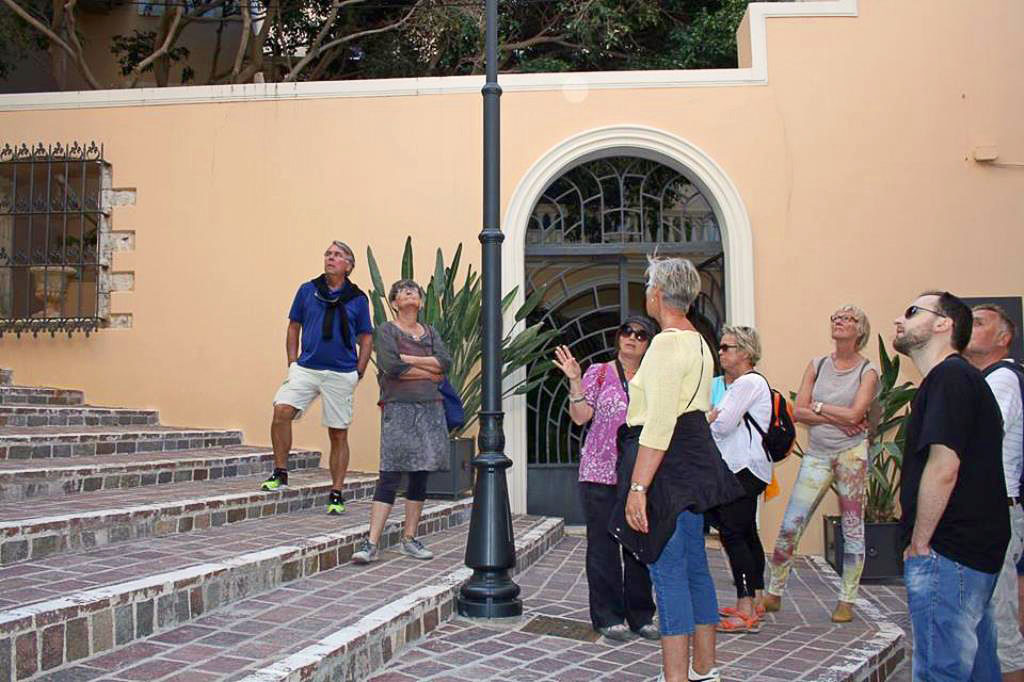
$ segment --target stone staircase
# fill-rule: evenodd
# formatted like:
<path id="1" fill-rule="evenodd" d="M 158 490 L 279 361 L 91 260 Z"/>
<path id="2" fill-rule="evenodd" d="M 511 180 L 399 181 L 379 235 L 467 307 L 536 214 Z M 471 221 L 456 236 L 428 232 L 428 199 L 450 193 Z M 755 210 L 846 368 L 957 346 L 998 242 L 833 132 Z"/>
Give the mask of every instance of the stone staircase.
<path id="1" fill-rule="evenodd" d="M 382 540 L 383 559 L 368 567 L 353 566 L 348 559 L 368 531 L 369 503 L 377 476 L 350 472 L 344 489 L 349 511 L 340 518 L 323 513 L 331 483 L 315 451 L 292 451 L 290 487 L 271 493 L 259 491 L 259 483 L 273 467 L 270 449 L 244 445 L 239 431 L 161 426 L 156 411 L 88 406 L 81 391 L 14 386 L 8 369 L 0 373 L 0 680 L 250 680 L 363 679 L 451 617 L 458 586 L 470 575 L 463 563 L 471 500 L 427 501 L 417 532 L 437 554 L 431 562 L 416 561 L 390 550 L 401 534 L 402 506 L 397 505 Z M 516 516 L 517 570 L 526 569 L 562 537 L 562 520 Z"/>

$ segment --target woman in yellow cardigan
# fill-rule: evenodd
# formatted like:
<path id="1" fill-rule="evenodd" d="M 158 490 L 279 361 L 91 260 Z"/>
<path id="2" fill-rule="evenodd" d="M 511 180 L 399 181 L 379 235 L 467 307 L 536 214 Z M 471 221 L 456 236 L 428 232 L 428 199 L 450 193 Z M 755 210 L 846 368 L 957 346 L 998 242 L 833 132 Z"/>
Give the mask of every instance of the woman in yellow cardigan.
<path id="1" fill-rule="evenodd" d="M 620 432 L 619 445 L 625 462 L 635 458 L 624 517 L 632 533 L 617 527 L 614 519 L 610 530 L 647 563 L 656 592 L 663 658 L 663 679 L 672 682 L 718 682 L 721 676 L 715 665 L 715 629 L 719 620 L 718 606 L 704 548 L 703 513 L 709 509 L 734 500 L 745 494 L 740 484 L 725 464 L 714 442 L 704 413 L 710 409 L 711 384 L 714 364 L 712 352 L 686 316 L 701 287 L 700 275 L 689 260 L 678 258 L 651 260 L 647 272 L 646 310 L 661 326 L 630 384 L 626 424 Z M 691 635 L 694 640 L 693 660 L 690 664 L 689 645 Z"/>

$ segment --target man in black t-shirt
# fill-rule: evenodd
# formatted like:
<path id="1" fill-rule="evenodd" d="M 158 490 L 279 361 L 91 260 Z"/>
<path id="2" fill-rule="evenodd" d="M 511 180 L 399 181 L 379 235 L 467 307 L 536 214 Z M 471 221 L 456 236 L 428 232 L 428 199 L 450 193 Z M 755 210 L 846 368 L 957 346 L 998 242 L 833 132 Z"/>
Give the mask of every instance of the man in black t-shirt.
<path id="1" fill-rule="evenodd" d="M 961 300 L 947 292 L 925 292 L 895 322 L 894 349 L 910 357 L 924 378 L 912 403 L 901 476 L 901 501 L 906 585 L 914 638 L 913 679 L 930 681 L 1001 680 L 996 648 L 996 632 L 991 599 L 1011 532 L 1002 464 L 1002 420 L 998 405 L 983 376 L 960 355 L 972 336 L 972 312 Z"/>

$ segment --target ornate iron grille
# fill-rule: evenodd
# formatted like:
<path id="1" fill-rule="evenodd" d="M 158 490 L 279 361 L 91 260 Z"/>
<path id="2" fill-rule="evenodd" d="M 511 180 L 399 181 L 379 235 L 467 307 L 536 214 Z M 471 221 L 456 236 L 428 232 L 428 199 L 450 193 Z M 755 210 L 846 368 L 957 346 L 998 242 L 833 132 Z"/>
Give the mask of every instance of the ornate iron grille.
<path id="1" fill-rule="evenodd" d="M 553 182 L 542 195 L 534 209 L 527 232 L 526 245 L 595 244 L 678 244 L 707 242 L 720 243 L 721 236 L 716 215 L 709 201 L 686 176 L 658 162 L 638 157 L 609 157 L 585 163 L 570 170 Z"/>
<path id="2" fill-rule="evenodd" d="M 102 147 L 93 142 L 85 146 L 76 142 L 70 145 L 4 145 L 0 151 L 0 333 L 50 333 L 83 331 L 87 334 L 101 326 L 104 316 L 100 303 L 103 268 L 100 249 L 109 212 L 104 205 L 105 190 L 109 189 L 110 165 L 104 161 Z"/>
<path id="3" fill-rule="evenodd" d="M 553 182 L 538 201 L 530 220 L 526 248 L 526 295 L 543 288 L 546 296 L 529 320 L 560 332 L 543 354 L 549 357 L 556 345 L 567 344 L 585 371 L 591 364 L 614 358 L 618 327 L 626 316 L 644 310 L 646 253 L 688 256 L 701 272 L 703 287 L 689 318 L 715 348 L 725 319 L 724 261 L 718 219 L 709 201 L 688 178 L 667 166 L 642 158 L 615 157 L 589 162 L 572 169 Z M 587 428 L 574 425 L 568 415 L 568 384 L 557 369 L 527 394 L 528 463 L 532 466 L 566 467 L 576 465 Z"/>

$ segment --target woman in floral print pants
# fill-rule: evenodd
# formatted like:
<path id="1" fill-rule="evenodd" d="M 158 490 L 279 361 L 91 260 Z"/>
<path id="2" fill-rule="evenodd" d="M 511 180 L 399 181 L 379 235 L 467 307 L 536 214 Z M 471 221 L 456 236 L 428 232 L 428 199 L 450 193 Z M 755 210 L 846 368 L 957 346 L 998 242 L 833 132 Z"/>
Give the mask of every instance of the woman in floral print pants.
<path id="1" fill-rule="evenodd" d="M 834 480 L 839 497 L 844 547 L 842 584 L 838 603 L 832 614 L 832 622 L 849 622 L 853 617 L 853 609 L 864 564 L 864 511 L 867 477 L 867 413 L 877 394 L 879 373 L 873 364 L 859 353 L 870 336 L 870 325 L 861 308 L 847 304 L 838 309 L 830 318 L 835 351 L 829 355 L 813 359 L 807 366 L 796 402 L 795 419 L 809 426 L 809 444 L 784 516 L 769 567 L 770 577 L 763 604 L 767 612 L 781 609 L 781 598 L 797 546 L 810 518 Z"/>

